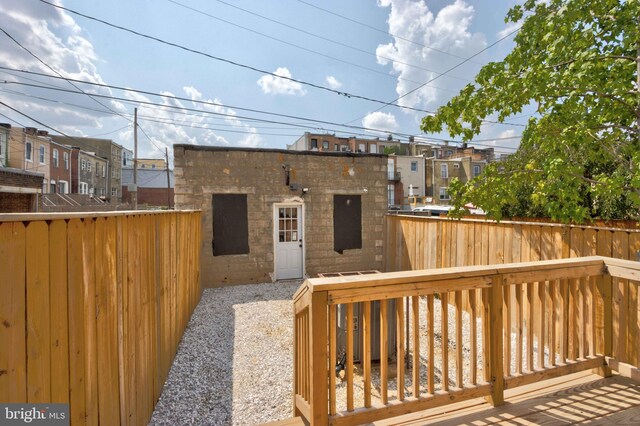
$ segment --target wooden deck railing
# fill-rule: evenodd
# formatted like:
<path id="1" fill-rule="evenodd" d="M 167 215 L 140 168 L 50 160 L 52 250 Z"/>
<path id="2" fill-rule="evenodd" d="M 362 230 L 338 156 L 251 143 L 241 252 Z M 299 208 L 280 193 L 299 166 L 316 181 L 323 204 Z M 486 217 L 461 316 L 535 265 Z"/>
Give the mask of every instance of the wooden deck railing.
<path id="1" fill-rule="evenodd" d="M 398 272 L 371 275 L 308 279 L 294 295 L 294 411 L 314 424 L 350 425 L 359 424 L 482 396 L 495 405 L 502 404 L 504 390 L 583 370 L 596 369 L 600 375 L 610 375 L 610 367 L 637 376 L 640 321 L 638 314 L 624 309 L 624 296 L 637 295 L 637 282 L 628 280 L 640 280 L 640 263 L 594 256 L 579 258 L 509 264 Z M 338 358 L 336 332 L 338 310 L 345 310 L 346 324 L 360 324 L 362 327 L 346 327 L 346 357 L 344 378 L 336 378 L 334 367 Z M 390 300 L 394 300 L 396 336 L 395 355 L 387 353 L 390 322 L 387 310 Z M 361 363 L 357 371 L 351 355 L 357 338 L 362 339 Z M 372 338 L 379 337 L 380 364 L 371 362 Z M 372 330 L 375 315 L 379 315 L 379 330 Z M 360 314 L 354 323 L 354 309 L 357 303 Z"/>

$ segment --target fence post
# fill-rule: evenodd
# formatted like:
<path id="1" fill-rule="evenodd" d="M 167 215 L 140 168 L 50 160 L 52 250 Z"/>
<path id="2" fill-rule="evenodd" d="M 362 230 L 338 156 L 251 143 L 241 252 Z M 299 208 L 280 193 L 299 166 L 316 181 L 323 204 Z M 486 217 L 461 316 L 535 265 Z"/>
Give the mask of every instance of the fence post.
<path id="1" fill-rule="evenodd" d="M 313 292 L 311 296 L 310 317 L 309 321 L 310 327 L 309 339 L 310 343 L 310 400 L 311 416 L 310 423 L 313 425 L 328 425 L 328 376 L 329 372 L 328 367 L 328 303 L 328 296 L 326 291 Z"/>
<path id="2" fill-rule="evenodd" d="M 491 394 L 485 398 L 491 405 L 496 406 L 501 405 L 504 401 L 503 345 L 503 275 L 495 275 L 492 280 L 492 284 L 490 288 L 486 288 L 482 290 L 483 303 L 483 359 L 485 380 L 491 384 Z"/>

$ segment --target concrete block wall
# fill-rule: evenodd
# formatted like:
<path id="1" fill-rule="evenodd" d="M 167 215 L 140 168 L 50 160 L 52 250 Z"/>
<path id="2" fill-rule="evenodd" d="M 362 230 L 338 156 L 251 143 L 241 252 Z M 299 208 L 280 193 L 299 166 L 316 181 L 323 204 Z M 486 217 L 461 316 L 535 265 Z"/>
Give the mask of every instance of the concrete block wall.
<path id="1" fill-rule="evenodd" d="M 202 209 L 202 285 L 207 287 L 246 283 L 269 282 L 274 279 L 274 204 L 291 202 L 303 204 L 304 273 L 308 276 L 314 276 L 318 273 L 376 269 L 382 269 L 382 250 L 384 215 L 387 209 L 387 155 L 376 154 L 326 153 L 254 149 L 208 147 L 188 145 L 174 145 L 175 205 L 177 209 Z M 212 194 L 247 194 L 250 254 L 213 257 L 211 244 L 213 231 Z M 345 250 L 342 255 L 334 251 L 333 236 L 333 197 L 337 194 L 355 194 L 361 196 L 362 218 L 362 249 Z M 289 183 L 298 185 L 299 189 L 293 191 L 285 182 L 287 165 L 289 169 Z M 308 194 L 302 194 L 302 187 L 309 188 Z"/>

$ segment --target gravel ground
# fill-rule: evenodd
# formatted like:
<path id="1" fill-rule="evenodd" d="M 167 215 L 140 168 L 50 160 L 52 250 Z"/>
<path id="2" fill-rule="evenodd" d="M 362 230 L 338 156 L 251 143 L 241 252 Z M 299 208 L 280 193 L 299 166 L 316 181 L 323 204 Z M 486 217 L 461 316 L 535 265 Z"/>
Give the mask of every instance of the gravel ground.
<path id="1" fill-rule="evenodd" d="M 292 383 L 293 311 L 292 296 L 302 281 L 237 286 L 204 290 L 202 298 L 187 327 L 159 401 L 152 416 L 150 425 L 253 425 L 287 418 L 292 415 Z M 441 389 L 442 355 L 445 346 L 449 354 L 449 386 L 455 386 L 456 355 L 455 326 L 455 307 L 448 305 L 449 337 L 444 346 L 441 331 L 441 303 L 436 299 L 434 314 L 435 357 L 434 362 L 436 390 Z M 420 298 L 421 392 L 426 392 L 427 348 L 426 299 Z M 466 311 L 463 315 L 463 360 L 464 383 L 469 385 L 470 371 L 470 318 Z M 356 407 L 363 405 L 363 382 L 360 368 L 356 365 L 354 377 L 354 400 Z M 337 378 L 336 395 L 338 411 L 346 409 L 346 383 Z M 372 367 L 372 397 L 374 403 L 379 401 L 379 368 L 375 363 Z M 481 321 L 477 320 L 478 349 L 478 381 L 482 381 L 482 360 Z M 394 367 L 390 367 L 388 387 L 390 400 L 396 399 L 397 387 Z M 406 396 L 411 396 L 411 371 L 408 367 L 405 373 Z M 515 366 L 515 333 L 512 337 L 512 372 Z"/>
<path id="2" fill-rule="evenodd" d="M 253 425 L 286 418 L 292 416 L 292 371 L 293 311 L 292 296 L 302 281 L 285 282 L 237 286 L 205 290 L 184 334 L 164 388 L 149 425 Z"/>

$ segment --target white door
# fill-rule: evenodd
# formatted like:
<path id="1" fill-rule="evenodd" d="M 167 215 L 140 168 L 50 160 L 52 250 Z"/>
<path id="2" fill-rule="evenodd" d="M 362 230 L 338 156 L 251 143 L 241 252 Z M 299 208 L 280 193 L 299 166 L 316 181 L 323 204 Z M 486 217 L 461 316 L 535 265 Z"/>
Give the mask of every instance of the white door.
<path id="1" fill-rule="evenodd" d="M 276 280 L 302 278 L 303 274 L 303 261 L 302 210 L 301 205 L 277 205 L 275 208 L 275 216 L 274 220 L 275 228 L 275 248 Z"/>

